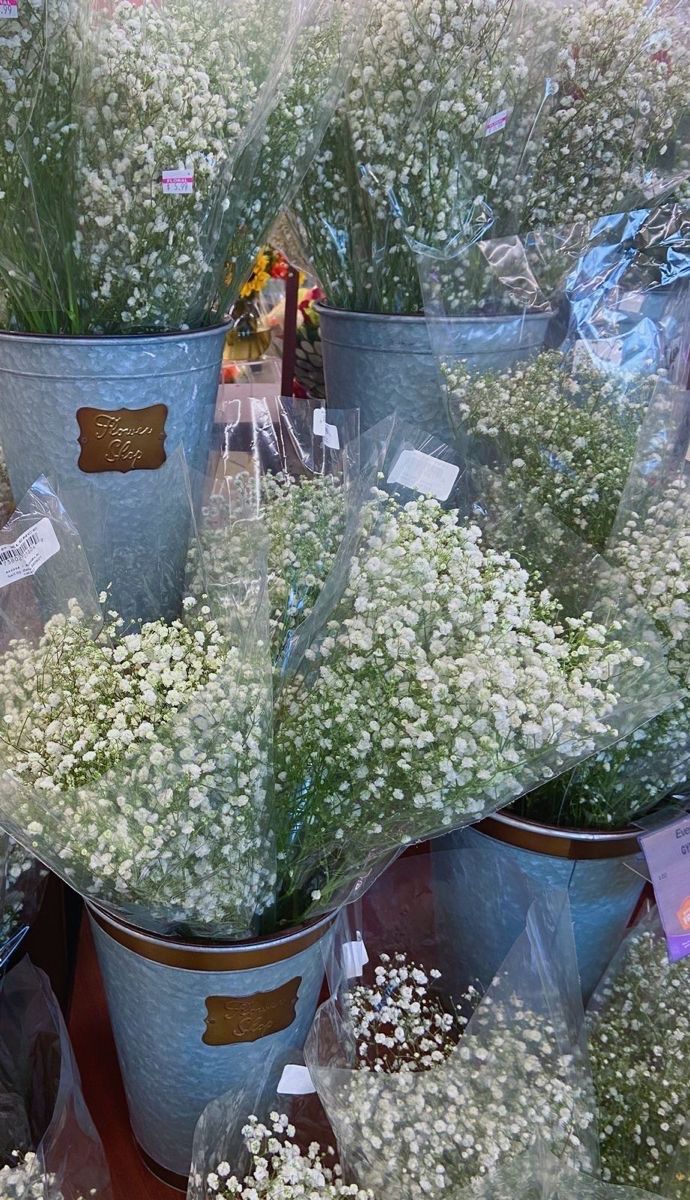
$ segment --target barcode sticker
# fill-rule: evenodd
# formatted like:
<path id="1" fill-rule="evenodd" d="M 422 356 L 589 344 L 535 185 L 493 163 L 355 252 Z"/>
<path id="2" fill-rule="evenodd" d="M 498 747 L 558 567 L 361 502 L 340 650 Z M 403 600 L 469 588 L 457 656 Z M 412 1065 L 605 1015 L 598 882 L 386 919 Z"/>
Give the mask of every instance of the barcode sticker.
<path id="1" fill-rule="evenodd" d="M 492 135 L 505 128 L 511 115 L 512 109 L 507 108 L 487 119 L 484 125 L 484 136 L 487 137 Z"/>
<path id="2" fill-rule="evenodd" d="M 175 170 L 163 170 L 161 178 L 162 189 L 165 194 L 192 194 L 194 190 L 194 172 L 190 169 L 177 169 Z"/>
<path id="3" fill-rule="evenodd" d="M 0 19 L 18 19 L 18 0 L 3 0 L 0 3 Z"/>
<path id="4" fill-rule="evenodd" d="M 459 466 L 416 450 L 403 450 L 399 456 L 388 478 L 388 484 L 399 483 L 406 487 L 426 495 L 430 495 L 444 502 L 450 495 L 460 471 Z"/>
<path id="5" fill-rule="evenodd" d="M 0 547 L 0 589 L 14 582 L 34 575 L 39 567 L 59 551 L 60 545 L 49 518 L 43 518 L 34 526 L 19 536 L 15 542 Z"/>
<path id="6" fill-rule="evenodd" d="M 344 943 L 342 947 L 342 957 L 343 967 L 346 973 L 348 979 L 355 978 L 361 978 L 364 966 L 369 962 L 369 956 L 362 938 L 358 930 L 358 937 L 356 941 Z"/>
<path id="7" fill-rule="evenodd" d="M 307 1067 L 299 1065 L 290 1064 L 285 1066 L 276 1090 L 278 1094 L 287 1095 L 308 1095 L 316 1092 L 310 1073 Z"/>

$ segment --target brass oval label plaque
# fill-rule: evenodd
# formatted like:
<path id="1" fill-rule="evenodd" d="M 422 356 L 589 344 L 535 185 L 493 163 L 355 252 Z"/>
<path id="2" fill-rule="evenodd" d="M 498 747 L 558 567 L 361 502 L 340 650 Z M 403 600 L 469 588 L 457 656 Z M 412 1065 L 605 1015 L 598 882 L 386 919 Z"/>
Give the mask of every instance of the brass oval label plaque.
<path id="1" fill-rule="evenodd" d="M 301 977 L 296 977 L 274 991 L 239 997 L 211 996 L 206 999 L 207 1015 L 205 1032 L 202 1039 L 206 1045 L 221 1046 L 239 1043 L 253 1042 L 289 1027 L 295 1019 L 295 1006 Z"/>
<path id="2" fill-rule="evenodd" d="M 81 450 L 78 465 L 84 473 L 94 473 L 115 471 L 124 473 L 134 470 L 156 470 L 166 462 L 165 444 L 165 425 L 168 409 L 163 403 L 142 409 L 101 410 L 89 407 L 78 409 L 76 415 L 80 431 L 78 440 Z"/>

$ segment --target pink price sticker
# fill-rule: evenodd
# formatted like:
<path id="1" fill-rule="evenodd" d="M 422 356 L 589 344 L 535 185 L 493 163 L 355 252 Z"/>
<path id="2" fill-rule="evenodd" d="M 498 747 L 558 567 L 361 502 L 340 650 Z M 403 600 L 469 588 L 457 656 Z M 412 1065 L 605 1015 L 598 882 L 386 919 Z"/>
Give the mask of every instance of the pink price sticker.
<path id="1" fill-rule="evenodd" d="M 690 955 L 690 816 L 685 816 L 675 822 L 641 836 L 640 842 L 650 873 L 660 917 L 666 938 L 670 962 L 675 962 Z"/>
<path id="2" fill-rule="evenodd" d="M 487 137 L 493 135 L 506 127 L 512 111 L 510 108 L 502 111 L 494 115 L 485 122 L 484 127 L 484 136 Z"/>
<path id="3" fill-rule="evenodd" d="M 194 190 L 194 173 L 188 169 L 182 169 L 180 170 L 163 170 L 161 178 L 162 189 L 165 194 L 192 194 Z"/>
<path id="4" fill-rule="evenodd" d="M 18 19 L 18 0 L 1 0 L 0 5 L 0 19 Z"/>

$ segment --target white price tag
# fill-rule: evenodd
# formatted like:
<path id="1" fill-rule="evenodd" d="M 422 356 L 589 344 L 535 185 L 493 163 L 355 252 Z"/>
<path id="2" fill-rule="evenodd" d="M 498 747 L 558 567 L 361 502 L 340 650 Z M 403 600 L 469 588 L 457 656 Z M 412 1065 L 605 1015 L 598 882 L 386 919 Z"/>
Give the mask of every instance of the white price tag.
<path id="1" fill-rule="evenodd" d="M 369 957 L 364 942 L 358 932 L 358 937 L 356 941 L 344 943 L 342 947 L 342 962 L 348 979 L 355 978 L 362 978 L 364 966 L 369 962 Z"/>
<path id="2" fill-rule="evenodd" d="M 60 545 L 49 518 L 42 518 L 37 524 L 20 535 L 15 542 L 0 547 L 0 589 L 18 580 L 33 576 L 39 567 L 59 551 Z"/>
<path id="3" fill-rule="evenodd" d="M 332 424 L 326 423 L 324 433 L 324 445 L 328 448 L 336 450 L 340 448 L 338 430 L 336 426 Z"/>
<path id="4" fill-rule="evenodd" d="M 194 172 L 190 169 L 181 169 L 179 170 L 163 170 L 161 178 L 162 189 L 165 194 L 192 194 L 194 190 Z"/>
<path id="5" fill-rule="evenodd" d="M 403 450 L 398 458 L 388 478 L 388 484 L 399 483 L 406 487 L 424 494 L 433 496 L 443 502 L 449 497 L 460 471 L 459 466 L 416 450 Z"/>
<path id="6" fill-rule="evenodd" d="M 313 432 L 315 436 L 321 436 L 324 440 L 324 445 L 328 448 L 336 450 L 340 448 L 339 437 L 337 426 L 331 424 L 326 421 L 326 408 L 316 408 L 313 414 Z"/>
<path id="7" fill-rule="evenodd" d="M 326 410 L 322 407 L 314 409 L 313 418 L 313 433 L 317 436 L 323 437 L 325 435 L 326 425 Z"/>
<path id="8" fill-rule="evenodd" d="M 3 0 L 0 3 L 0 19 L 18 19 L 18 0 Z"/>
<path id="9" fill-rule="evenodd" d="M 276 1090 L 279 1095 L 308 1095 L 316 1093 L 308 1067 L 290 1064 L 285 1066 Z"/>
<path id="10" fill-rule="evenodd" d="M 493 115 L 485 121 L 484 128 L 484 136 L 488 137 L 504 129 L 507 124 L 513 109 L 509 108 Z"/>

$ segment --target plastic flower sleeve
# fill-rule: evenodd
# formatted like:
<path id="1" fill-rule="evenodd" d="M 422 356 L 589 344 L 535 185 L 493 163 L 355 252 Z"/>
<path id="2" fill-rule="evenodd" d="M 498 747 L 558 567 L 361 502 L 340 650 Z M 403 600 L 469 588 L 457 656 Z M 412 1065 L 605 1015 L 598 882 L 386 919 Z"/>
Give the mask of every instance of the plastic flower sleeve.
<path id="1" fill-rule="evenodd" d="M 264 567 L 257 538 L 250 545 L 245 526 L 227 527 L 238 548 L 234 570 L 209 571 L 192 564 L 209 588 L 185 599 L 177 620 L 151 622 L 125 632 L 117 613 L 101 612 L 73 529 L 63 562 L 63 546 L 36 567 L 36 574 L 0 590 L 0 605 L 12 611 L 14 589 L 35 589 L 38 619 L 4 650 L 1 663 L 5 739 L 0 758 L 0 822 L 9 833 L 84 896 L 140 926 L 160 932 L 227 938 L 246 936 L 274 898 L 275 862 L 268 808 L 270 754 L 271 688 Z M 38 521 L 26 531 L 34 539 Z"/>
<path id="2" fill-rule="evenodd" d="M 458 13 L 452 4 L 381 0 L 374 5 L 369 29 L 337 119 L 316 156 L 297 203 L 317 272 L 333 304 L 356 310 L 416 314 L 422 307 L 413 243 L 446 253 L 456 243 L 468 249 L 458 265 L 456 294 L 467 315 L 486 308 L 489 271 L 476 240 L 534 233 L 558 226 L 571 227 L 620 210 L 627 197 L 649 191 L 651 171 L 658 187 L 682 170 L 688 156 L 686 104 L 690 59 L 683 3 L 617 0 L 602 7 L 600 0 L 576 4 L 551 0 L 543 5 L 474 4 Z M 363 167 L 366 189 L 353 187 Z M 541 34 L 521 41 L 522 29 Z"/>
<path id="3" fill-rule="evenodd" d="M 269 601 L 273 659 L 280 664 L 295 630 L 309 614 L 332 565 L 345 529 L 348 482 L 357 466 L 358 440 L 358 412 L 337 412 L 303 400 L 235 400 L 228 407 L 221 459 L 208 504 L 210 511 L 229 502 L 232 511 L 258 518 L 267 540 Z M 221 529 L 220 540 L 214 544 L 214 562 L 219 563 L 230 547 Z"/>
<path id="4" fill-rule="evenodd" d="M 338 556 L 311 615 L 296 634 L 276 702 L 275 737 L 279 858 L 284 919 L 320 911 L 360 893 L 380 866 L 402 846 L 472 822 L 562 772 L 669 705 L 678 693 L 666 672 L 661 644 L 647 615 L 636 604 L 623 578 L 553 521 L 544 529 L 544 515 L 502 493 L 500 478 L 474 478 L 457 454 L 428 436 L 390 421 L 362 441 L 360 482 L 349 489 L 351 514 Z"/>
<path id="5" fill-rule="evenodd" d="M 21 846 L 6 835 L 0 833 L 0 971 L 9 963 L 15 951 L 21 944 L 40 905 L 47 877 L 47 873 L 38 860 Z"/>
<path id="6" fill-rule="evenodd" d="M 334 107 L 361 24 L 357 17 L 360 0 L 262 0 L 249 6 L 230 0 L 209 0 L 200 8 L 185 0 L 162 6 L 125 0 L 88 9 L 78 0 L 46 0 L 19 10 L 19 26 L 9 39 L 13 55 L 20 44 L 30 66 L 27 72 L 11 56 L 2 91 L 7 118 L 23 132 L 19 156 L 10 137 L 3 149 L 10 221 L 3 245 L 7 326 L 38 332 L 108 333 L 195 328 L 222 320 L 249 272 L 256 250 L 308 165 Z M 18 217 L 29 209 L 26 226 Z"/>
<path id="7" fill-rule="evenodd" d="M 666 711 L 634 728 L 619 742 L 580 764 L 570 776 L 563 776 L 523 799 L 525 815 L 571 826 L 625 827 L 686 781 L 690 760 L 690 740 L 688 730 L 688 588 L 690 584 L 690 517 L 686 455 L 690 432 L 689 394 L 665 388 L 648 409 L 627 483 L 604 555 L 614 568 L 626 577 L 638 603 L 648 612 L 666 643 L 669 671 L 678 684 L 678 698 Z"/>
<path id="8" fill-rule="evenodd" d="M 633 1188 L 615 1186 L 571 1168 L 558 1159 L 541 1143 L 526 1153 L 506 1163 L 488 1175 L 473 1188 L 471 1194 L 479 1197 L 483 1200 L 656 1200 L 652 1193 Z M 450 1192 L 450 1200 L 461 1200 L 468 1192 Z"/>
<path id="9" fill-rule="evenodd" d="M 688 1196 L 688 1079 L 685 1067 L 690 1036 L 690 968 L 688 958 L 669 964 L 666 942 L 655 910 L 651 912 L 626 938 L 588 1007 L 588 1021 L 591 1059 L 598 1107 L 603 1177 L 613 1183 L 657 1190 L 667 1198 Z"/>
<path id="10" fill-rule="evenodd" d="M 60 1009 L 45 975 L 25 959 L 6 975 L 0 990 L 0 1192 L 9 1200 L 34 1195 L 42 1200 L 111 1200 L 110 1180 L 101 1143 L 85 1105 L 76 1064 Z"/>
<path id="11" fill-rule="evenodd" d="M 319 1009 L 304 1055 L 336 1135 L 342 1163 L 360 1184 L 383 1196 L 391 1189 L 403 1198 L 454 1194 L 542 1136 L 555 1154 L 589 1170 L 597 1169 L 597 1149 L 590 1081 L 580 1033 L 571 1020 L 580 998 L 567 899 L 554 893 L 531 907 L 526 926 L 484 993 L 448 994 L 443 954 L 423 962 L 421 954 L 397 957 L 397 947 L 389 943 L 385 952 L 390 957 L 378 960 L 365 928 L 364 935 L 370 960 L 361 980 L 343 980 L 338 994 Z M 436 893 L 438 906 L 453 898 Z M 412 858 L 404 866 L 414 869 Z"/>

